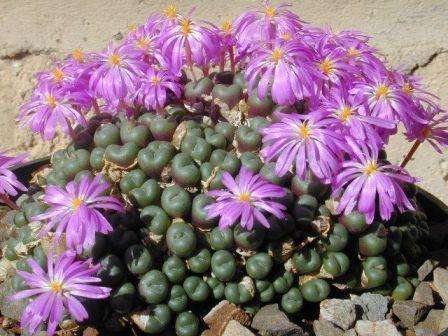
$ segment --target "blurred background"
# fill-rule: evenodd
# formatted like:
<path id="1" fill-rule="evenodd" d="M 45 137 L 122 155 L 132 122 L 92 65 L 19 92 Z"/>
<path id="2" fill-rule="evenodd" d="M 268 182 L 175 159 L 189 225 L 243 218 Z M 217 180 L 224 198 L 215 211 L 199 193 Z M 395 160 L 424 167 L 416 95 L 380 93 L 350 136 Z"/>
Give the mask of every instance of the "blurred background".
<path id="1" fill-rule="evenodd" d="M 63 56 L 76 48 L 87 50 L 101 50 L 111 40 L 120 41 L 128 31 L 128 24 L 143 23 L 150 13 L 163 10 L 168 5 L 175 4 L 183 13 L 196 6 L 194 17 L 211 21 L 218 24 L 227 19 L 233 18 L 243 11 L 260 5 L 261 1 L 227 0 L 195 0 L 173 1 L 135 0 L 0 0 L 0 150 L 12 148 L 15 152 L 27 150 L 33 158 L 43 156 L 64 145 L 64 139 L 58 138 L 50 143 L 43 143 L 41 139 L 16 126 L 15 119 L 19 107 L 29 96 L 34 83 L 34 73 L 49 67 L 52 59 Z M 334 31 L 349 29 L 360 30 L 373 37 L 372 44 L 384 54 L 393 66 L 401 66 L 408 72 L 422 77 L 430 90 L 442 99 L 442 106 L 446 108 L 448 103 L 448 0 L 292 0 L 293 8 L 305 21 L 319 26 L 332 27 Z M 408 167 L 412 174 L 422 179 L 421 185 L 448 203 L 448 153 L 436 154 L 429 145 L 423 144 Z M 389 145 L 389 159 L 394 163 L 399 163 L 411 146 L 400 136 L 395 136 Z M 271 1 L 275 4 L 282 1 Z"/>

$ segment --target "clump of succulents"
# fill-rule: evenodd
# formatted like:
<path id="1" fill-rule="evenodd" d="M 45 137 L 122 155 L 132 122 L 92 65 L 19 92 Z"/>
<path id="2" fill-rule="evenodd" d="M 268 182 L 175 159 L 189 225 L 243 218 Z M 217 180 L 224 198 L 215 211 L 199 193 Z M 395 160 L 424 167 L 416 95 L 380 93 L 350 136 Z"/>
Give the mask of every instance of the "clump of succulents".
<path id="1" fill-rule="evenodd" d="M 310 307 L 330 296 L 343 292 L 376 291 L 402 301 L 412 296 L 416 283 L 415 270 L 426 250 L 430 226 L 416 199 L 415 179 L 404 168 L 421 142 L 428 140 L 439 152 L 448 144 L 447 115 L 416 78 L 388 68 L 361 33 L 349 31 L 335 33 L 305 24 L 284 5 L 275 8 L 266 3 L 264 10 L 249 11 L 221 27 L 200 25 L 171 6 L 162 14 L 152 15 L 145 24 L 133 27 L 123 42 L 98 53 L 75 51 L 50 71 L 37 74 L 38 85 L 18 118 L 46 140 L 55 137 L 58 127 L 73 140 L 71 145 L 52 154 L 50 164 L 36 173 L 26 194 L 13 201 L 19 190 L 26 190 L 9 169 L 24 159 L 0 155 L 0 191 L 2 201 L 12 207 L 15 233 L 7 242 L 2 255 L 17 268 L 13 286 L 18 292 L 11 299 L 30 298 L 20 324 L 32 334 L 44 327 L 51 336 L 61 321 L 68 316 L 82 325 L 94 324 L 119 335 L 134 328 L 153 335 L 170 329 L 180 336 L 197 336 L 202 328 L 202 317 L 216 302 L 225 299 L 253 313 L 263 304 L 276 301 L 293 319 L 311 315 Z M 383 148 L 401 123 L 414 146 L 401 165 L 389 163 Z"/>

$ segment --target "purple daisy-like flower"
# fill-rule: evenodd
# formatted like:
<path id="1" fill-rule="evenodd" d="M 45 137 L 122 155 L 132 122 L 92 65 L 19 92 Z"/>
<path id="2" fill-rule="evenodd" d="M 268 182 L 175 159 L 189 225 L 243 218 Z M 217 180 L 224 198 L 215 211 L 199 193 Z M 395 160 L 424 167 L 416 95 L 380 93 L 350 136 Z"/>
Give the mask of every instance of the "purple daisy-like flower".
<path id="1" fill-rule="evenodd" d="M 335 177 L 333 185 L 333 195 L 336 196 L 343 192 L 336 210 L 340 213 L 350 214 L 355 209 L 365 214 L 368 224 L 373 222 L 378 204 L 380 216 L 384 220 L 389 220 L 396 206 L 402 212 L 407 209 L 412 210 L 414 209 L 404 192 L 402 188 L 402 183 L 415 183 L 415 178 L 411 177 L 405 170 L 395 165 L 381 163 L 378 158 L 378 150 L 376 146 L 367 144 L 363 142 L 358 143 L 347 137 L 347 142 L 351 150 L 351 160 L 345 161 L 339 174 Z"/>
<path id="2" fill-rule="evenodd" d="M 142 53 L 131 45 L 124 44 L 114 48 L 111 42 L 106 51 L 95 55 L 95 68 L 90 78 L 89 86 L 97 96 L 105 99 L 110 103 L 114 103 L 118 101 L 123 101 L 130 95 L 134 94 L 137 86 L 139 76 L 143 73 L 147 66 L 147 64 L 141 60 Z"/>
<path id="3" fill-rule="evenodd" d="M 380 146 L 383 142 L 383 138 L 382 140 L 377 131 L 379 129 L 392 130 L 396 128 L 395 123 L 379 118 L 367 115 L 363 103 L 364 101 L 358 97 L 349 94 L 347 89 L 345 89 L 343 85 L 332 88 L 327 96 L 323 98 L 323 101 L 320 110 L 326 115 L 332 118 L 336 121 L 336 127 L 340 128 L 344 134 L 349 135 L 354 138 L 360 140 L 373 140 Z"/>
<path id="4" fill-rule="evenodd" d="M 0 152 L 0 199 L 9 197 L 10 196 L 17 196 L 17 190 L 26 191 L 27 189 L 17 178 L 15 174 L 10 170 L 14 166 L 20 164 L 24 162 L 28 154 L 23 154 L 16 156 L 9 156 L 4 152 Z M 7 199 L 4 200 L 7 201 Z"/>
<path id="5" fill-rule="evenodd" d="M 168 91 L 172 92 L 176 97 L 180 98 L 182 94 L 181 90 L 182 86 L 178 83 L 176 78 L 165 71 L 161 70 L 157 70 L 152 67 L 147 70 L 147 71 L 145 76 L 141 78 L 141 84 L 136 93 L 136 100 L 148 109 L 153 109 L 159 112 L 166 105 L 167 95 Z"/>
<path id="6" fill-rule="evenodd" d="M 342 154 L 342 150 L 345 146 L 345 142 L 341 135 L 331 128 L 334 123 L 332 119 L 323 117 L 320 113 L 312 113 L 307 115 L 291 114 L 277 114 L 281 121 L 271 124 L 262 130 L 264 147 L 260 153 L 266 160 L 270 161 L 275 159 L 276 163 L 275 169 L 275 173 L 280 176 L 285 175 L 294 164 L 296 173 L 299 178 L 305 179 L 308 169 L 312 171 L 316 177 L 324 181 L 328 181 L 339 170 Z"/>
<path id="7" fill-rule="evenodd" d="M 47 81 L 57 86 L 63 86 L 72 84 L 75 80 L 77 76 L 76 70 L 72 67 L 70 63 L 56 63 L 53 69 L 49 71 L 41 72 L 37 73 L 36 78 L 37 76 L 38 81 L 42 82 Z"/>
<path id="8" fill-rule="evenodd" d="M 87 125 L 85 118 L 78 110 L 74 108 L 71 101 L 72 95 L 66 92 L 61 88 L 50 85 L 48 83 L 44 83 L 35 89 L 29 102 L 21 106 L 21 112 L 18 117 L 18 120 L 22 126 L 28 125 L 34 133 L 39 133 L 46 140 L 50 140 L 54 138 L 58 124 L 66 135 L 72 136 L 74 127 L 73 123 L 76 122 L 83 126 Z"/>
<path id="9" fill-rule="evenodd" d="M 257 85 L 259 98 L 264 100 L 270 88 L 270 93 L 275 103 L 282 105 L 290 105 L 310 94 L 311 87 L 316 73 L 310 61 L 312 55 L 310 49 L 296 41 L 290 41 L 283 43 L 277 43 L 272 49 L 268 48 L 259 48 L 252 56 L 247 67 L 245 74 L 249 89 L 252 90 Z M 273 84 L 271 89 L 270 84 Z"/>
<path id="10" fill-rule="evenodd" d="M 284 218 L 284 210 L 287 208 L 274 200 L 285 196 L 283 188 L 268 181 L 259 174 L 255 174 L 243 166 L 235 179 L 227 172 L 223 172 L 221 181 L 227 190 L 217 190 L 209 191 L 208 194 L 216 199 L 216 203 L 208 205 L 205 209 L 209 218 L 213 218 L 220 217 L 219 226 L 222 229 L 232 226 L 239 218 L 240 226 L 249 230 L 253 229 L 255 223 L 257 222 L 266 227 L 271 227 L 263 212 L 269 213 L 280 219 Z"/>
<path id="11" fill-rule="evenodd" d="M 102 280 L 94 276 L 98 272 L 99 266 L 91 267 L 91 260 L 81 261 L 75 261 L 76 256 L 74 252 L 68 251 L 60 255 L 58 259 L 54 262 L 54 257 L 52 253 L 49 254 L 47 262 L 47 272 L 45 272 L 37 262 L 30 258 L 28 262 L 32 272 L 21 271 L 17 271 L 18 275 L 24 279 L 29 288 L 21 291 L 9 297 L 9 300 L 21 300 L 27 298 L 32 298 L 22 313 L 21 322 L 21 326 L 22 330 L 27 329 L 30 334 L 34 334 L 42 323 L 48 322 L 47 331 L 49 336 L 54 335 L 59 322 L 62 321 L 66 309 L 76 321 L 82 321 L 88 318 L 88 313 L 78 298 L 103 299 L 109 296 L 111 288 L 94 285 Z"/>
<path id="12" fill-rule="evenodd" d="M 63 232 L 65 232 L 67 247 L 81 253 L 83 248 L 87 248 L 93 245 L 96 232 L 107 233 L 114 230 L 108 221 L 99 210 L 111 210 L 120 212 L 124 212 L 124 208 L 121 202 L 115 196 L 105 196 L 104 193 L 109 187 L 109 183 L 105 182 L 102 175 L 96 175 L 92 180 L 87 176 L 83 177 L 79 183 L 72 181 L 68 183 L 65 189 L 57 186 L 48 186 L 45 191 L 43 201 L 51 207 L 45 213 L 34 217 L 33 220 L 48 220 L 48 222 L 40 231 L 39 236 L 41 237 L 47 234 L 51 229 L 56 228 L 55 235 L 56 241 L 59 241 Z"/>

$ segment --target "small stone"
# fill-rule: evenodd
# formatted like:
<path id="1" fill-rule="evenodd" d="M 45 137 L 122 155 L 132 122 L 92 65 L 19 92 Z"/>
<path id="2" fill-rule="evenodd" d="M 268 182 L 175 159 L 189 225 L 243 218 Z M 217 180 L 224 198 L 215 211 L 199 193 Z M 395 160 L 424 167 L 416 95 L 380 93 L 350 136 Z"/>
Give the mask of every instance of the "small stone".
<path id="1" fill-rule="evenodd" d="M 414 330 L 415 336 L 438 336 L 438 333 L 433 331 L 433 330 L 422 328 L 415 328 Z"/>
<path id="2" fill-rule="evenodd" d="M 389 320 L 377 321 L 371 322 L 373 321 L 358 320 L 356 323 L 355 330 L 359 336 L 401 336 L 401 333 L 397 329 L 395 325 Z"/>
<path id="3" fill-rule="evenodd" d="M 356 310 L 355 306 L 353 302 L 349 300 L 337 299 L 329 299 L 321 302 L 320 307 L 320 318 L 331 322 L 344 330 L 348 330 L 349 328 L 353 326 L 356 319 Z"/>
<path id="4" fill-rule="evenodd" d="M 357 334 L 355 328 L 351 328 L 353 329 L 350 329 L 344 332 L 343 336 L 357 336 Z"/>
<path id="5" fill-rule="evenodd" d="M 399 325 L 404 328 L 409 328 L 413 326 L 418 322 L 419 322 L 421 318 L 427 310 L 427 306 L 421 303 L 410 300 L 405 301 L 396 301 L 393 305 L 393 312 L 396 317 L 400 320 Z"/>
<path id="6" fill-rule="evenodd" d="M 438 264 L 438 261 L 434 260 L 428 259 L 420 266 L 417 272 L 418 274 L 418 279 L 421 281 L 425 280 L 427 276 L 431 273 Z"/>
<path id="7" fill-rule="evenodd" d="M 379 294 L 364 293 L 361 296 L 351 295 L 351 299 L 354 304 L 359 307 L 362 312 L 362 319 L 372 321 L 380 321 L 385 320 L 389 307 L 390 298 Z"/>
<path id="8" fill-rule="evenodd" d="M 447 335 L 448 333 L 448 307 L 445 307 L 441 320 L 439 326 L 439 332 L 441 333 L 445 331 L 447 331 Z"/>
<path id="9" fill-rule="evenodd" d="M 434 280 L 433 283 L 433 287 L 435 291 L 437 291 L 440 296 L 445 303 L 446 305 L 448 302 L 448 270 L 447 270 L 443 268 L 438 268 L 434 270 L 433 275 Z"/>
<path id="10" fill-rule="evenodd" d="M 301 327 L 291 322 L 288 318 L 286 314 L 279 309 L 278 304 L 270 304 L 272 305 L 267 305 L 261 308 L 254 317 L 252 321 L 251 327 L 256 330 L 260 332 L 261 335 L 265 336 L 301 336 L 306 334 Z"/>
<path id="11" fill-rule="evenodd" d="M 432 306 L 435 304 L 434 299 L 433 292 L 429 282 L 425 281 L 424 281 L 419 284 L 415 290 L 413 298 L 413 301 L 419 302 L 424 304 L 428 306 Z"/>
<path id="12" fill-rule="evenodd" d="M 438 334 L 440 322 L 443 316 L 443 310 L 439 309 L 432 309 L 428 314 L 425 320 L 417 324 L 413 329 L 417 332 L 418 329 L 431 331 L 437 335 Z"/>
<path id="13" fill-rule="evenodd" d="M 250 330 L 246 328 L 236 321 L 235 320 L 231 320 L 227 325 L 227 326 L 222 335 L 223 336 L 255 336 Z"/>
<path id="14" fill-rule="evenodd" d="M 316 336 L 344 336 L 344 331 L 340 329 L 335 326 L 330 322 L 326 320 L 315 320 L 313 323 L 313 330 Z"/>
<path id="15" fill-rule="evenodd" d="M 226 300 L 223 300 L 216 305 L 203 319 L 208 326 L 210 330 L 210 335 L 221 335 L 224 331 L 228 324 L 232 320 L 236 320 L 240 324 L 244 326 L 250 326 L 250 316 L 245 311 Z"/>
<path id="16" fill-rule="evenodd" d="M 86 328 L 83 332 L 83 336 L 99 336 L 100 334 L 98 330 L 94 328 L 90 327 Z"/>

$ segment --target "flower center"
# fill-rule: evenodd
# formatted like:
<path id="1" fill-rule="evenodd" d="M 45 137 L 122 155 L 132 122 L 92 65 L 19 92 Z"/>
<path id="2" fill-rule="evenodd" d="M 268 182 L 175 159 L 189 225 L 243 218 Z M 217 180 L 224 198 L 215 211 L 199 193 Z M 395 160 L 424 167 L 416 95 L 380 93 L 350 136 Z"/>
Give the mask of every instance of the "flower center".
<path id="1" fill-rule="evenodd" d="M 63 80 L 64 76 L 64 75 L 63 71 L 59 68 L 55 68 L 53 71 L 53 77 L 56 82 L 59 82 Z"/>
<path id="2" fill-rule="evenodd" d="M 62 293 L 62 283 L 55 281 L 50 283 L 50 288 L 54 293 Z"/>
<path id="3" fill-rule="evenodd" d="M 84 54 L 82 50 L 80 49 L 75 49 L 72 53 L 72 57 L 76 60 L 80 62 L 83 62 L 84 60 Z"/>
<path id="4" fill-rule="evenodd" d="M 273 60 L 276 64 L 282 59 L 283 55 L 283 51 L 279 48 L 278 47 L 274 49 L 272 53 L 272 58 Z"/>
<path id="5" fill-rule="evenodd" d="M 251 195 L 247 192 L 243 193 L 238 196 L 238 199 L 242 202 L 249 202 L 251 199 Z"/>
<path id="6" fill-rule="evenodd" d="M 117 54 L 113 54 L 109 56 L 109 61 L 112 65 L 117 66 L 119 66 L 121 62 L 121 56 Z"/>
<path id="7" fill-rule="evenodd" d="M 347 52 L 348 56 L 351 57 L 358 57 L 360 55 L 360 51 L 356 48 L 354 47 L 350 47 Z"/>
<path id="8" fill-rule="evenodd" d="M 72 205 L 72 209 L 76 211 L 79 207 L 80 206 L 83 204 L 83 200 L 79 198 L 75 198 L 74 200 L 73 198 Z"/>
<path id="9" fill-rule="evenodd" d="M 155 76 L 151 76 L 150 81 L 153 85 L 157 85 L 160 81 L 160 78 L 158 76 L 154 75 Z"/>
<path id="10" fill-rule="evenodd" d="M 376 99 L 380 99 L 382 97 L 386 97 L 389 93 L 390 90 L 388 86 L 383 84 L 379 86 L 376 91 L 375 94 Z"/>
<path id="11" fill-rule="evenodd" d="M 57 104 L 57 101 L 54 96 L 50 94 L 51 95 L 46 96 L 46 101 L 48 105 L 52 108 L 55 108 Z"/>
<path id="12" fill-rule="evenodd" d="M 226 20 L 222 25 L 222 29 L 225 33 L 230 34 L 232 29 L 232 25 L 230 20 Z"/>
<path id="13" fill-rule="evenodd" d="M 403 86 L 403 92 L 407 94 L 411 94 L 413 90 L 413 89 L 412 85 L 408 82 L 405 82 Z"/>
<path id="14" fill-rule="evenodd" d="M 176 7 L 173 5 L 169 5 L 164 11 L 165 16 L 169 19 L 175 19 L 177 16 L 177 7 Z"/>
<path id="15" fill-rule="evenodd" d="M 283 41 L 288 41 L 292 40 L 292 34 L 289 32 L 285 32 L 287 33 L 283 33 L 281 36 L 281 39 L 285 40 Z"/>
<path id="16" fill-rule="evenodd" d="M 340 112 L 340 119 L 345 122 L 347 122 L 353 114 L 353 110 L 348 106 L 344 106 L 342 110 Z"/>
<path id="17" fill-rule="evenodd" d="M 319 67 L 323 74 L 327 75 L 331 74 L 334 70 L 334 66 L 333 61 L 327 58 L 326 58 L 321 62 L 319 63 Z"/>
<path id="18" fill-rule="evenodd" d="M 191 26 L 191 22 L 192 23 L 190 19 L 186 18 L 187 19 L 183 19 L 181 23 L 181 31 L 184 36 L 186 36 L 190 34 L 192 30 Z"/>
<path id="19" fill-rule="evenodd" d="M 301 124 L 298 129 L 298 132 L 301 137 L 301 138 L 305 139 L 310 137 L 312 133 L 312 129 L 310 128 L 306 122 L 305 122 Z"/>
<path id="20" fill-rule="evenodd" d="M 137 46 L 141 49 L 146 49 L 148 47 L 149 43 L 147 39 L 148 38 L 142 37 L 138 39 L 136 45 L 137 43 Z"/>
<path id="21" fill-rule="evenodd" d="M 370 177 L 371 176 L 376 173 L 378 169 L 378 165 L 374 161 L 370 161 L 365 167 L 364 170 L 364 174 Z"/>
<path id="22" fill-rule="evenodd" d="M 265 13 L 269 18 L 273 18 L 276 14 L 276 8 L 275 8 L 271 6 L 267 6 L 265 9 Z"/>

